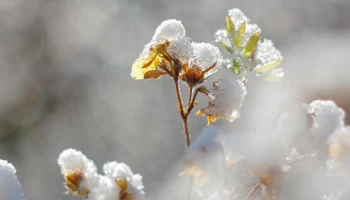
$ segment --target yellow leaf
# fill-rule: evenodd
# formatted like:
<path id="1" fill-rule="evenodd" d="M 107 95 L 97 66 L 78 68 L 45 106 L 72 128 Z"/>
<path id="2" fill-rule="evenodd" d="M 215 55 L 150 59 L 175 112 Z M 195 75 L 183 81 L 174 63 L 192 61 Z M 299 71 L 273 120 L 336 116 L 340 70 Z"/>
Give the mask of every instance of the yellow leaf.
<path id="1" fill-rule="evenodd" d="M 145 76 L 145 75 L 147 72 L 154 71 L 157 69 L 160 61 L 160 57 L 155 53 L 152 53 L 149 57 L 145 58 L 142 55 L 133 63 L 131 72 L 131 76 L 132 78 L 138 80 L 147 78 Z"/>
<path id="2" fill-rule="evenodd" d="M 198 116 L 204 116 L 205 114 L 205 110 L 204 109 L 200 109 L 196 114 Z"/>
<path id="3" fill-rule="evenodd" d="M 229 15 L 226 15 L 226 30 L 229 35 L 233 38 L 235 37 L 235 33 L 236 33 L 233 21 L 232 20 Z"/>
<path id="4" fill-rule="evenodd" d="M 217 119 L 213 116 L 207 116 L 208 125 L 210 125 L 214 124 L 214 123 L 216 120 Z"/>
<path id="5" fill-rule="evenodd" d="M 251 57 L 251 55 L 255 52 L 258 45 L 258 42 L 260 38 L 260 33 L 258 33 L 260 32 L 256 33 L 249 38 L 243 52 L 243 56 L 247 58 L 250 57 Z"/>
<path id="6" fill-rule="evenodd" d="M 239 28 L 237 33 L 233 39 L 233 41 L 235 45 L 238 49 L 241 49 L 242 47 L 242 41 L 245 31 L 246 27 L 246 23 L 244 21 Z"/>
<path id="7" fill-rule="evenodd" d="M 274 68 L 279 65 L 282 61 L 283 60 L 274 60 L 272 61 L 271 61 L 265 65 L 255 68 L 254 71 L 260 73 L 258 72 L 263 72 L 270 69 Z"/>

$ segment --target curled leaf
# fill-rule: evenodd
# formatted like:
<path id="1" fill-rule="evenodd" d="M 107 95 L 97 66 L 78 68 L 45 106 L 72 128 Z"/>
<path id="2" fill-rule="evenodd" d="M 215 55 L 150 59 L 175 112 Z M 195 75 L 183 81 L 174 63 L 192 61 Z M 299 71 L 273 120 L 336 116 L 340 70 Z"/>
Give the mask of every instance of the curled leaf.
<path id="1" fill-rule="evenodd" d="M 144 74 L 144 78 L 147 79 L 152 79 L 150 78 L 157 79 L 161 77 L 161 76 L 166 74 L 166 72 L 155 70 L 151 70 L 153 71 L 148 71 Z"/>
<path id="2" fill-rule="evenodd" d="M 256 33 L 249 38 L 245 47 L 243 51 L 243 56 L 247 58 L 251 57 L 252 54 L 256 51 L 258 44 L 258 42 L 260 38 L 260 33 L 258 32 Z"/>

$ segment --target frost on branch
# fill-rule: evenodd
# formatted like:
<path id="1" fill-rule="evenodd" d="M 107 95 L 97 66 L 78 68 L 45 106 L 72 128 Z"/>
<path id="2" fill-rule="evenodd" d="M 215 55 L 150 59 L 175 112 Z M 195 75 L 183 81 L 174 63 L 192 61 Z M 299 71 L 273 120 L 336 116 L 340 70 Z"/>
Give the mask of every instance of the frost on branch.
<path id="1" fill-rule="evenodd" d="M 241 10 L 236 8 L 229 10 L 227 17 L 226 18 L 226 29 L 218 30 L 214 35 L 215 41 L 228 51 L 232 57 L 224 60 L 224 66 L 232 71 L 236 74 L 240 74 L 243 80 L 246 80 L 250 73 L 253 72 L 257 75 L 262 77 L 267 80 L 274 81 L 278 80 L 284 75 L 282 69 L 276 68 L 281 62 L 283 58 L 280 52 L 273 45 L 272 41 L 265 39 L 262 42 L 260 39 L 261 29 L 247 18 Z"/>
<path id="2" fill-rule="evenodd" d="M 22 187 L 17 178 L 15 174 L 16 174 L 16 170 L 12 164 L 4 160 L 0 160 L 0 200 L 25 200 L 24 196 L 23 195 Z"/>
<path id="3" fill-rule="evenodd" d="M 221 79 L 213 83 L 213 89 L 208 93 L 209 98 L 209 102 L 206 108 L 200 110 L 197 114 L 200 115 L 204 115 L 208 117 L 208 123 L 210 124 L 214 123 L 216 119 L 225 119 L 231 122 L 240 116 L 240 112 L 239 111 L 241 107 L 247 93 L 246 87 L 240 80 L 236 80 Z"/>
<path id="4" fill-rule="evenodd" d="M 142 176 L 138 174 L 134 174 L 129 167 L 125 163 L 110 162 L 106 163 L 103 168 L 105 175 L 99 175 L 93 162 L 80 152 L 73 149 L 67 149 L 61 153 L 58 159 L 58 163 L 61 167 L 61 171 L 65 179 L 65 183 L 68 193 L 90 200 L 141 200 L 145 199 L 143 189 Z"/>
<path id="5" fill-rule="evenodd" d="M 191 87 L 204 82 L 208 77 L 214 73 L 221 67 L 223 58 L 218 48 L 208 43 L 198 43 L 192 42 L 190 38 L 185 35 L 185 30 L 181 22 L 173 19 L 162 22 L 156 30 L 151 42 L 148 43 L 139 57 L 133 64 L 131 75 L 133 79 L 147 79 L 152 78 L 156 79 L 167 74 L 173 77 L 178 75 L 180 72 L 180 79 L 185 82 Z"/>

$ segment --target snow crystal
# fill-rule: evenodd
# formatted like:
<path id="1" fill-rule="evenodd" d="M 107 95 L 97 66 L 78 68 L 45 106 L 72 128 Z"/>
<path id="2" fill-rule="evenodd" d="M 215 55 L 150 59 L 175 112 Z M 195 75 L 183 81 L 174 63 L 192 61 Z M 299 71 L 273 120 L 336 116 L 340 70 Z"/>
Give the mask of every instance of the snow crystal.
<path id="1" fill-rule="evenodd" d="M 194 54 L 192 58 L 190 58 L 189 62 L 192 67 L 194 65 L 199 67 L 203 70 L 205 70 L 210 67 L 214 64 L 216 63 L 216 67 L 215 67 L 211 70 L 205 74 L 205 79 L 214 73 L 221 67 L 223 58 L 222 57 L 221 53 L 218 48 L 208 43 L 196 43 L 192 42 L 192 46 L 194 51 Z"/>
<path id="2" fill-rule="evenodd" d="M 224 44 L 224 45 L 228 47 L 233 48 L 231 41 L 228 34 L 226 30 L 222 29 L 219 30 L 215 32 L 217 33 L 214 34 L 214 38 L 215 42 Z"/>
<path id="3" fill-rule="evenodd" d="M 185 37 L 175 40 L 169 45 L 168 50 L 169 55 L 174 59 L 175 59 L 179 60 L 182 64 L 186 63 L 189 59 L 189 58 L 193 56 L 193 48 L 191 44 L 191 39 L 187 37 Z"/>
<path id="4" fill-rule="evenodd" d="M 247 22 L 246 23 L 250 21 L 240 9 L 236 8 L 230 10 L 229 9 L 228 14 L 233 22 L 236 29 L 236 30 L 240 27 L 243 22 Z"/>
<path id="5" fill-rule="evenodd" d="M 264 39 L 261 43 L 259 40 L 258 46 L 256 51 L 255 60 L 256 60 L 258 64 L 255 69 L 260 69 L 258 68 L 263 67 L 268 64 L 274 61 L 279 61 L 283 59 L 282 55 L 278 49 L 276 49 L 272 41 L 267 39 Z"/>
<path id="6" fill-rule="evenodd" d="M 117 186 L 114 180 L 109 177 L 103 176 L 99 176 L 98 182 L 98 186 L 94 188 L 93 189 L 90 193 L 88 199 L 89 200 L 104 200 L 119 199 L 119 194 L 120 190 Z"/>
<path id="7" fill-rule="evenodd" d="M 240 113 L 239 112 L 240 107 L 241 107 L 247 92 L 245 85 L 241 81 L 237 80 L 220 79 L 214 83 L 213 89 L 209 95 L 210 100 L 208 108 L 205 109 L 205 114 L 212 116 L 218 116 L 224 117 L 231 122 L 235 119 L 239 117 Z"/>
<path id="8" fill-rule="evenodd" d="M 342 128 L 344 125 L 344 119 L 345 115 L 344 111 L 340 108 L 332 101 L 330 101 L 316 100 L 309 104 L 308 113 L 313 115 L 313 127 L 317 127 L 322 128 L 326 130 L 330 130 L 332 134 L 336 129 Z"/>
<path id="9" fill-rule="evenodd" d="M 164 43 L 169 41 L 170 42 L 180 38 L 184 37 L 186 33 L 184 26 L 183 26 L 182 22 L 174 19 L 170 19 L 163 22 L 158 26 L 152 39 L 152 40 L 155 44 L 159 44 Z"/>

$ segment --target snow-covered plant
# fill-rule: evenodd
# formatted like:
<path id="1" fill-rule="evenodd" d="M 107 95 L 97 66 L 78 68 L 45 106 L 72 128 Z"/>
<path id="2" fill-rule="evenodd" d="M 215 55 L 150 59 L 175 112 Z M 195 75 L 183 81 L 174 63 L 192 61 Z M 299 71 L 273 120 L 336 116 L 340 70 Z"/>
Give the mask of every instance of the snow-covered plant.
<path id="1" fill-rule="evenodd" d="M 116 161 L 104 163 L 103 170 L 105 175 L 101 175 L 97 173 L 97 169 L 94 163 L 90 160 L 81 152 L 74 149 L 67 149 L 61 153 L 58 159 L 58 163 L 61 168 L 62 175 L 64 176 L 66 189 L 68 193 L 85 199 L 94 200 L 141 200 L 145 199 L 143 189 L 142 176 L 138 174 L 134 174 L 131 170 L 130 167 L 123 163 L 117 163 Z"/>
<path id="2" fill-rule="evenodd" d="M 218 30 L 214 36 L 215 41 L 231 54 L 231 58 L 224 60 L 224 66 L 237 74 L 241 76 L 242 80 L 246 81 L 251 72 L 268 80 L 275 81 L 283 77 L 284 74 L 281 68 L 276 68 L 281 62 L 283 58 L 279 50 L 275 48 L 273 42 L 267 39 L 261 40 L 260 36 L 261 34 L 261 29 L 247 18 L 241 10 L 236 8 L 229 10 L 227 17 L 226 18 L 226 25 L 225 29 Z"/>
<path id="3" fill-rule="evenodd" d="M 23 195 L 22 187 L 18 180 L 16 176 L 16 170 L 14 166 L 10 163 L 4 160 L 0 160 L 0 200 L 25 200 L 24 196 Z"/>
<path id="4" fill-rule="evenodd" d="M 350 127 L 344 124 L 345 112 L 332 101 L 317 100 L 300 106 L 295 112 L 285 112 L 281 115 L 274 128 L 270 130 L 240 131 L 233 134 L 221 127 L 217 120 L 233 122 L 241 115 L 240 111 L 247 93 L 246 85 L 249 77 L 253 74 L 271 81 L 276 81 L 283 77 L 282 69 L 276 67 L 282 62 L 283 56 L 270 40 L 261 39 L 261 29 L 244 15 L 241 10 L 235 8 L 227 12 L 225 29 L 219 30 L 214 35 L 215 41 L 229 53 L 229 58 L 224 58 L 219 49 L 210 43 L 195 43 L 187 35 L 182 22 L 174 19 L 164 21 L 157 28 L 150 42 L 146 44 L 142 52 L 133 64 L 131 70 L 131 77 L 137 80 L 144 79 L 158 79 L 163 76 L 168 76 L 173 81 L 179 110 L 183 125 L 187 150 L 182 160 L 189 166 L 178 174 L 192 177 L 188 192 L 182 199 L 215 200 L 262 200 L 317 199 L 330 200 L 349 199 L 350 183 Z M 67 149 L 60 154 L 58 160 L 67 193 L 83 199 L 94 200 L 142 200 L 146 199 L 141 175 L 133 173 L 128 165 L 114 161 L 105 163 L 103 167 L 104 174 L 99 174 L 94 162 L 90 160 L 81 152 L 74 149 Z M 15 168 L 5 161 L 0 160 L 0 200 L 24 200 L 21 187 L 15 175 Z M 200 93 L 208 98 L 207 106 L 198 110 L 197 115 L 207 117 L 208 124 L 192 143 L 187 119 L 197 103 L 197 97 Z M 211 76 L 219 70 L 225 70 L 233 77 L 228 79 L 220 78 L 205 86 Z M 185 106 L 180 89 L 180 83 L 184 83 L 188 90 L 188 99 Z M 315 190 L 315 185 L 328 188 L 325 190 Z M 299 190 L 306 191 L 308 197 L 302 196 Z"/>
<path id="5" fill-rule="evenodd" d="M 226 29 L 218 31 L 215 35 L 215 41 L 222 45 L 233 57 L 225 60 L 218 48 L 208 43 L 197 43 L 192 41 L 186 34 L 185 28 L 181 22 L 173 19 L 164 21 L 158 26 L 152 39 L 144 48 L 138 59 L 134 63 L 132 67 L 131 74 L 132 78 L 137 79 L 157 79 L 165 75 L 170 76 L 174 83 L 178 104 L 178 108 L 182 119 L 188 152 L 185 160 L 189 164 L 189 168 L 182 172 L 182 175 L 189 175 L 193 176 L 195 185 L 199 186 L 204 185 L 207 181 L 205 170 L 195 162 L 197 156 L 187 156 L 193 154 L 193 152 L 206 152 L 210 150 L 207 144 L 216 144 L 212 133 L 201 135 L 195 144 L 191 145 L 191 139 L 188 124 L 188 117 L 192 110 L 196 104 L 196 98 L 199 93 L 203 94 L 209 98 L 208 106 L 199 110 L 196 115 L 207 116 L 208 126 L 213 125 L 217 119 L 223 119 L 232 122 L 240 116 L 240 109 L 247 94 L 246 84 L 249 73 L 255 73 L 271 80 L 283 77 L 283 72 L 279 69 L 273 69 L 282 62 L 282 55 L 274 46 L 270 40 L 266 40 L 260 41 L 260 29 L 257 25 L 252 23 L 239 9 L 231 9 L 226 18 Z M 208 87 L 203 85 L 209 77 L 222 68 L 222 66 L 234 72 L 238 77 L 230 79 L 220 79 L 213 82 L 212 87 Z M 184 82 L 188 88 L 188 103 L 186 107 L 184 105 L 180 89 L 179 82 Z M 222 144 L 219 143 L 215 149 L 223 149 Z M 231 159 L 226 162 L 230 165 Z"/>

